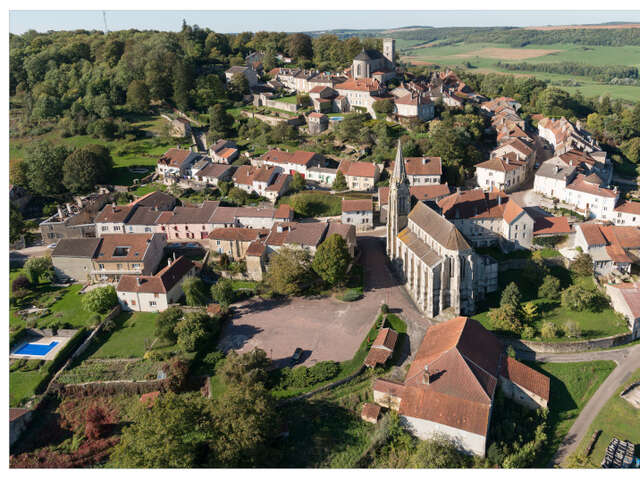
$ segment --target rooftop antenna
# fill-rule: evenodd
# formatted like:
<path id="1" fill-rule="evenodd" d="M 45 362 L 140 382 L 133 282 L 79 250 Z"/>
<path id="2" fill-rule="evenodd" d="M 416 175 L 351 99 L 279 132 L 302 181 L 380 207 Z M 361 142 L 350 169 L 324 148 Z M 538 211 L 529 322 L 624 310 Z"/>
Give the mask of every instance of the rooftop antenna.
<path id="1" fill-rule="evenodd" d="M 104 30 L 105 36 L 108 32 L 107 22 L 106 15 L 106 11 L 102 11 L 102 13 L 104 24 Z"/>

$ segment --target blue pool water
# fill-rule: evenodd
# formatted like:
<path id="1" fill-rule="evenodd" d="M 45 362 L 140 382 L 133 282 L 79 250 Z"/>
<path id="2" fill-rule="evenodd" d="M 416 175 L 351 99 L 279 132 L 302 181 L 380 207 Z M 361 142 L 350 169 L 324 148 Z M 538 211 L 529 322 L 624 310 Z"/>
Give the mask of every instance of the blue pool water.
<path id="1" fill-rule="evenodd" d="M 343 117 L 341 116 L 336 116 L 334 117 L 329 117 L 330 121 L 342 121 L 343 119 Z"/>
<path id="2" fill-rule="evenodd" d="M 48 344 L 27 343 L 14 352 L 14 354 L 21 354 L 39 356 L 44 356 L 48 353 L 59 344 L 57 341 L 54 341 Z"/>

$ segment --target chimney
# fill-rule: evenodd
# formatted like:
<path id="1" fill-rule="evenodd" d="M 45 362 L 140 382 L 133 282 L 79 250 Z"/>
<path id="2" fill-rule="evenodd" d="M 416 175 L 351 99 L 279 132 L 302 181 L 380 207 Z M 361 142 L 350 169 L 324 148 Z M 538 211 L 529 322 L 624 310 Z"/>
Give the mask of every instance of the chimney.
<path id="1" fill-rule="evenodd" d="M 428 364 L 426 365 L 425 365 L 423 373 L 423 384 L 428 385 L 430 384 L 430 377 L 429 368 Z"/>
<path id="2" fill-rule="evenodd" d="M 458 186 L 456 188 L 456 193 L 460 193 L 461 192 L 461 188 L 462 187 Z"/>
<path id="3" fill-rule="evenodd" d="M 170 256 L 167 260 L 167 266 L 171 266 L 172 262 L 172 258 Z"/>
<path id="4" fill-rule="evenodd" d="M 72 207 L 71 209 L 71 205 L 70 203 L 66 203 L 66 207 L 69 214 L 69 215 L 73 214 Z"/>
<path id="5" fill-rule="evenodd" d="M 79 208 L 82 208 L 83 206 L 83 202 L 81 197 L 78 197 L 77 202 Z"/>
<path id="6" fill-rule="evenodd" d="M 557 173 L 559 172 L 559 166 L 557 165 L 555 165 L 554 169 L 556 174 Z"/>
<path id="7" fill-rule="evenodd" d="M 176 258 L 176 253 L 174 250 L 173 255 L 173 259 L 175 262 Z"/>
<path id="8" fill-rule="evenodd" d="M 498 205 L 501 205 L 502 203 L 502 197 L 499 193 L 498 195 Z"/>
<path id="9" fill-rule="evenodd" d="M 59 205 L 57 209 L 58 211 L 58 215 L 61 220 L 64 216 L 62 209 Z"/>
<path id="10" fill-rule="evenodd" d="M 140 286 L 142 283 L 142 279 L 140 277 L 136 277 L 136 281 L 138 286 Z"/>

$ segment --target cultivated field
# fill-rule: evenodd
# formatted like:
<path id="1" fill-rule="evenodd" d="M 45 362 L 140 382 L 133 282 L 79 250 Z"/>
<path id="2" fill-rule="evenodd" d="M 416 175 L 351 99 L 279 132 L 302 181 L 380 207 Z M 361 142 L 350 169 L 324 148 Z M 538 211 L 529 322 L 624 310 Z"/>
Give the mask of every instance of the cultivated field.
<path id="1" fill-rule="evenodd" d="M 433 65 L 448 66 L 458 69 L 467 69 L 479 73 L 502 73 L 520 76 L 531 76 L 548 81 L 571 92 L 579 90 L 587 97 L 593 97 L 608 93 L 613 97 L 631 101 L 640 101 L 640 86 L 611 85 L 597 82 L 590 77 L 538 72 L 508 71 L 496 65 L 498 61 L 517 63 L 523 62 L 532 63 L 583 63 L 591 65 L 615 65 L 640 66 L 640 46 L 625 46 L 617 47 L 564 44 L 544 45 L 528 45 L 522 48 L 514 48 L 505 44 L 477 43 L 460 43 L 453 45 L 440 46 L 436 43 L 424 44 L 418 41 L 404 41 L 399 48 L 401 60 L 418 66 Z"/>

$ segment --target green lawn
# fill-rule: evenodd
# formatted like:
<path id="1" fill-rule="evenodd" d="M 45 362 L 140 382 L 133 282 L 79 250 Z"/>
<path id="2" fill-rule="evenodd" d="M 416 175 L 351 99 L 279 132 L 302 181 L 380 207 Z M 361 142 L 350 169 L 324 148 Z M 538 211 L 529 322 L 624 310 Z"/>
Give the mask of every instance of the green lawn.
<path id="1" fill-rule="evenodd" d="M 334 195 L 316 191 L 305 191 L 280 198 L 277 204 L 289 204 L 295 211 L 297 217 L 315 217 L 338 216 L 342 214 L 342 196 Z"/>
<path id="2" fill-rule="evenodd" d="M 115 320 L 117 327 L 95 351 L 91 357 L 94 358 L 133 358 L 142 357 L 146 350 L 148 344 L 155 339 L 154 331 L 155 329 L 155 317 L 158 313 L 150 313 L 136 312 L 134 313 L 123 313 Z M 166 346 L 157 344 L 152 350 L 162 350 L 167 348 Z"/>
<path id="3" fill-rule="evenodd" d="M 573 311 L 563 307 L 560 300 L 553 301 L 538 297 L 536 290 L 522 286 L 521 272 L 516 269 L 500 273 L 500 291 L 512 281 L 519 285 L 523 298 L 523 302 L 531 301 L 537 306 L 539 315 L 531 324 L 538 332 L 534 340 L 542 340 L 539 334 L 543 321 L 549 321 L 555 324 L 559 330 L 570 320 L 577 322 L 581 329 L 581 338 L 568 338 L 562 335 L 551 339 L 545 339 L 546 342 L 576 341 L 610 336 L 629 332 L 626 322 L 620 319 L 612 308 L 608 307 L 596 312 L 584 311 Z M 563 288 L 573 283 L 578 283 L 589 288 L 595 288 L 592 277 L 576 277 L 563 267 L 551 267 L 552 274 L 560 278 Z M 483 311 L 472 317 L 482 323 L 485 328 L 496 331 L 501 334 L 513 336 L 512 332 L 497 330 L 492 326 L 489 316 L 489 309 L 499 305 L 499 295 L 493 295 L 485 304 Z"/>
<path id="4" fill-rule="evenodd" d="M 131 191 L 132 194 L 138 197 L 140 197 L 152 192 L 157 191 L 166 191 L 167 187 L 163 184 L 154 182 L 153 183 L 149 183 L 139 187 Z"/>
<path id="5" fill-rule="evenodd" d="M 17 316 L 17 311 L 29 304 L 39 307 L 45 307 L 49 309 L 49 313 L 37 319 L 35 326 L 40 328 L 49 327 L 55 324 L 62 325 L 67 325 L 72 328 L 78 328 L 84 326 L 91 326 L 93 322 L 92 318 L 95 314 L 86 312 L 82 307 L 81 301 L 82 297 L 79 293 L 83 286 L 79 284 L 75 284 L 65 287 L 54 287 L 48 282 L 41 282 L 30 295 L 23 299 L 24 306 L 19 307 L 11 306 L 9 318 L 10 328 L 15 329 L 26 325 L 26 321 Z M 21 269 L 10 270 L 10 282 L 24 271 Z"/>
<path id="6" fill-rule="evenodd" d="M 537 467 L 546 467 L 557 450 L 562 440 L 581 411 L 591 397 L 606 378 L 613 370 L 616 365 L 614 361 L 593 361 L 591 362 L 567 363 L 533 363 L 527 362 L 528 365 L 550 377 L 549 423 L 551 427 L 549 445 Z"/>
<path id="7" fill-rule="evenodd" d="M 638 369 L 625 384 L 615 392 L 592 423 L 576 451 L 578 454 L 582 454 L 590 441 L 594 432 L 598 429 L 602 431 L 589 458 L 589 464 L 593 467 L 599 467 L 607 447 L 613 437 L 623 440 L 628 440 L 636 444 L 636 452 L 640 443 L 640 410 L 635 408 L 627 401 L 618 395 L 629 385 L 640 380 L 640 369 Z"/>
<path id="8" fill-rule="evenodd" d="M 290 104 L 297 104 L 297 95 L 293 95 L 291 96 L 283 97 L 275 99 L 275 101 L 279 101 Z"/>
<path id="9" fill-rule="evenodd" d="M 25 401 L 33 396 L 36 388 L 47 376 L 47 371 L 33 370 L 35 371 L 16 371 L 10 372 L 9 378 L 10 380 L 9 391 L 10 407 L 18 407 Z"/>

